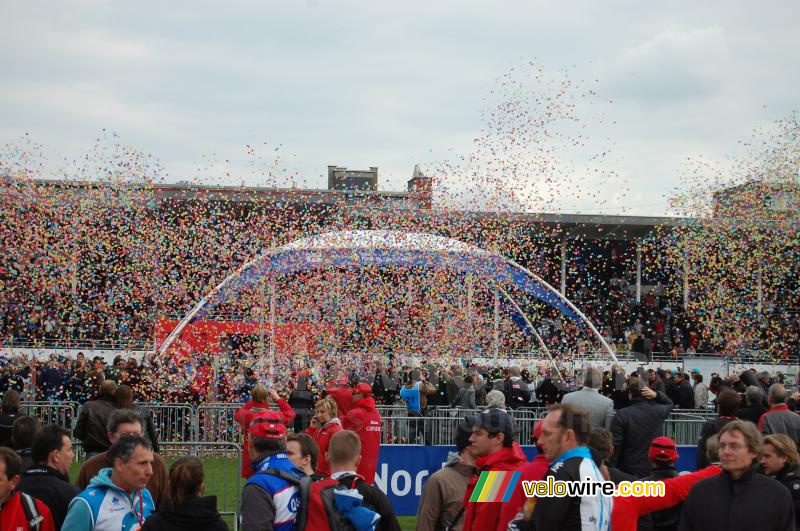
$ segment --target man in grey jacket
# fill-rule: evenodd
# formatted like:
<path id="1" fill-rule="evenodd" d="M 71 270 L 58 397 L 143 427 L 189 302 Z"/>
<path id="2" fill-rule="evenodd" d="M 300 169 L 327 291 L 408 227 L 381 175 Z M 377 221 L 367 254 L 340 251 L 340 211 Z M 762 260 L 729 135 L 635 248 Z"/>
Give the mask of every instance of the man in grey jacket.
<path id="1" fill-rule="evenodd" d="M 770 409 L 761 416 L 758 426 L 760 432 L 766 435 L 775 434 L 785 434 L 794 440 L 796 444 L 800 444 L 800 415 L 790 410 L 786 404 L 787 394 L 785 387 L 781 384 L 774 384 L 769 388 L 768 401 Z"/>
<path id="2" fill-rule="evenodd" d="M 613 402 L 610 398 L 601 395 L 598 391 L 602 383 L 602 374 L 599 369 L 592 367 L 588 367 L 584 379 L 584 387 L 580 390 L 571 392 L 565 395 L 561 402 L 564 404 L 572 404 L 583 408 L 588 411 L 592 428 L 593 427 L 610 429 L 611 421 L 614 415 Z"/>

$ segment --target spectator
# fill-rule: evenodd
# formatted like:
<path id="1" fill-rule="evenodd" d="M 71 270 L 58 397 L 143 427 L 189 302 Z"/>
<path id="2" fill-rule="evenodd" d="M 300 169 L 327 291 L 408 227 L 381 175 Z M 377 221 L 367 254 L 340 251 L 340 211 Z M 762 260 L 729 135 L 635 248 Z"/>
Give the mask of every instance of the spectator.
<path id="1" fill-rule="evenodd" d="M 242 491 L 240 520 L 242 529 L 250 531 L 294 531 L 301 499 L 300 483 L 305 474 L 291 462 L 286 453 L 286 426 L 276 418 L 258 417 L 250 424 L 248 442 L 250 448 L 248 454 L 252 460 L 251 465 L 255 473 L 249 477 Z M 303 529 L 301 522 L 297 529 Z"/>
<path id="2" fill-rule="evenodd" d="M 763 389 L 765 394 L 768 394 L 770 388 L 772 384 L 771 381 L 771 376 L 769 372 L 765 370 L 758 374 L 758 383 Z"/>
<path id="3" fill-rule="evenodd" d="M 109 449 L 111 442 L 108 438 L 107 424 L 110 415 L 117 408 L 114 404 L 114 393 L 117 385 L 111 380 L 104 380 L 100 385 L 97 399 L 86 402 L 81 408 L 75 427 L 74 433 L 77 438 L 82 441 L 82 445 L 87 457 L 90 458 Z"/>
<path id="4" fill-rule="evenodd" d="M 361 458 L 358 465 L 357 472 L 367 483 L 373 484 L 378 462 L 381 440 L 381 427 L 383 422 L 375 406 L 371 386 L 366 383 L 358 383 L 353 390 L 353 401 L 354 405 L 348 412 L 342 420 L 342 427 L 358 434 L 361 444 Z"/>
<path id="5" fill-rule="evenodd" d="M 617 485 L 623 481 L 634 481 L 638 479 L 637 477 L 624 472 L 608 463 L 614 453 L 613 439 L 610 431 L 604 428 L 592 428 L 587 445 L 592 453 L 595 463 L 602 463 L 607 469 L 610 481 Z"/>
<path id="6" fill-rule="evenodd" d="M 34 465 L 26 470 L 17 488 L 21 491 L 44 502 L 51 511 L 56 529 L 61 529 L 70 501 L 79 494 L 80 489 L 70 483 L 69 476 L 70 467 L 74 459 L 74 453 L 68 429 L 53 424 L 43 426 L 33 443 L 32 454 Z"/>
<path id="7" fill-rule="evenodd" d="M 706 442 L 706 457 L 710 464 L 710 466 L 720 466 L 719 454 L 718 445 L 719 433 L 716 433 L 708 438 Z"/>
<path id="8" fill-rule="evenodd" d="M 603 481 L 603 476 L 593 460 L 588 445 L 591 427 L 587 411 L 572 405 L 558 405 L 552 407 L 545 418 L 542 427 L 542 437 L 540 443 L 548 460 L 551 464 L 547 477 L 553 476 L 554 481 L 584 481 L 589 478 L 595 481 Z M 610 529 L 610 516 L 613 502 L 610 497 L 599 494 L 597 496 L 575 497 L 546 497 L 538 499 L 533 514 L 534 529 L 581 529 L 584 522 L 591 522 L 592 528 L 603 531 Z"/>
<path id="9" fill-rule="evenodd" d="M 719 432 L 724 425 L 731 421 L 736 420 L 735 411 L 740 403 L 740 398 L 738 394 L 732 390 L 725 388 L 718 396 L 716 402 L 716 406 L 719 418 L 706 421 L 702 427 L 698 441 L 696 456 L 696 464 L 698 470 L 710 465 L 711 464 L 706 456 L 706 441 L 713 435 Z"/>
<path id="10" fill-rule="evenodd" d="M 759 431 L 766 435 L 775 434 L 785 434 L 794 440 L 796 444 L 800 441 L 800 416 L 789 410 L 786 404 L 787 392 L 782 384 L 775 384 L 769 389 L 768 402 L 770 409 L 762 415 L 758 425 Z"/>
<path id="11" fill-rule="evenodd" d="M 129 410 L 115 410 L 107 422 L 107 436 L 113 445 L 128 436 L 144 437 L 141 419 L 136 412 Z M 168 488 L 168 479 L 167 470 L 163 460 L 158 454 L 153 454 L 151 466 L 151 472 L 148 476 L 147 487 L 158 507 L 165 498 Z M 79 472 L 76 484 L 80 489 L 85 489 L 91 485 L 91 481 L 105 468 L 114 466 L 113 458 L 109 452 L 103 452 L 85 461 Z"/>
<path id="12" fill-rule="evenodd" d="M 589 414 L 591 426 L 603 428 L 610 428 L 614 412 L 613 406 L 614 406 L 613 400 L 600 394 L 599 390 L 602 383 L 602 374 L 596 367 L 588 367 L 584 376 L 584 384 L 583 389 L 566 394 L 562 400 L 562 404 L 571 404 L 585 409 Z"/>
<path id="13" fill-rule="evenodd" d="M 316 472 L 319 456 L 319 449 L 313 438 L 308 433 L 291 433 L 287 435 L 286 449 L 288 457 L 293 464 L 304 472 L 309 477 L 314 481 L 318 481 L 327 477 Z"/>
<path id="14" fill-rule="evenodd" d="M 675 379 L 677 387 L 677 404 L 679 409 L 695 409 L 695 402 L 694 391 L 686 378 L 684 373 L 679 371 L 675 376 Z"/>
<path id="15" fill-rule="evenodd" d="M 466 375 L 463 380 L 463 386 L 459 387 L 455 397 L 452 403 L 453 407 L 473 410 L 477 408 L 475 396 L 475 390 L 473 386 L 473 377 L 470 375 Z"/>
<path id="16" fill-rule="evenodd" d="M 387 497 L 380 489 L 371 485 L 357 475 L 356 470 L 360 455 L 360 439 L 353 431 L 343 430 L 332 436 L 327 456 L 332 470 L 330 478 L 313 483 L 311 487 L 307 530 L 335 530 L 352 528 L 359 529 L 371 529 L 370 524 L 378 531 L 400 531 L 400 526 Z"/>
<path id="17" fill-rule="evenodd" d="M 155 509 L 153 498 L 146 487 L 153 472 L 153 454 L 150 442 L 142 436 L 127 435 L 112 444 L 107 454 L 113 467 L 103 468 L 91 481 L 89 487 L 84 490 L 70 503 L 63 529 L 69 531 L 116 531 L 140 528 Z"/>
<path id="18" fill-rule="evenodd" d="M 33 465 L 32 453 L 31 451 L 34 440 L 41 429 L 41 424 L 36 418 L 24 415 L 17 418 L 12 425 L 12 440 L 13 448 L 20 457 L 21 461 L 22 472 L 24 472 Z"/>
<path id="19" fill-rule="evenodd" d="M 683 506 L 679 530 L 684 531 L 706 531 L 727 530 L 732 528 L 771 531 L 791 531 L 795 524 L 794 509 L 791 496 L 781 484 L 756 472 L 755 466 L 762 449 L 761 436 L 751 423 L 738 420 L 726 424 L 719 433 L 719 451 L 723 474 L 702 481 L 694 486 Z"/>
<path id="20" fill-rule="evenodd" d="M 336 403 L 339 414 L 343 416 L 346 415 L 349 410 L 353 405 L 352 398 L 352 388 L 350 387 L 346 372 L 341 371 L 335 381 L 330 384 L 326 389 L 327 395 L 332 397 Z"/>
<path id="21" fill-rule="evenodd" d="M 36 529 L 31 521 L 39 517 L 43 518 L 39 524 L 38 531 L 56 531 L 50 509 L 43 502 L 17 490 L 17 486 L 20 481 L 21 463 L 18 455 L 7 447 L 0 447 L 0 530 L 16 530 L 27 531 Z M 24 508 L 23 503 L 34 506 L 36 514 L 29 517 Z M 24 496 L 28 499 L 23 501 Z"/>
<path id="22" fill-rule="evenodd" d="M 505 397 L 506 404 L 513 409 L 526 406 L 530 398 L 531 392 L 527 384 L 522 378 L 520 368 L 512 365 L 508 370 L 507 375 L 503 382 L 502 391 Z"/>
<path id="23" fill-rule="evenodd" d="M 310 419 L 313 415 L 314 401 L 314 395 L 308 388 L 307 376 L 301 373 L 297 378 L 297 385 L 291 392 L 288 400 L 288 404 L 296 414 L 293 430 L 297 433 L 303 432 L 308 426 Z"/>
<path id="24" fill-rule="evenodd" d="M 463 429 L 459 429 L 455 438 L 456 451 L 448 454 L 447 463 L 443 468 L 433 473 L 425 483 L 417 512 L 417 531 L 435 531 L 443 529 L 461 530 L 463 526 L 464 507 L 462 501 L 469 481 L 476 471 L 475 462 L 471 452 L 470 441 L 471 432 Z"/>
<path id="25" fill-rule="evenodd" d="M 694 382 L 693 390 L 694 392 L 694 405 L 695 409 L 706 410 L 708 407 L 708 386 L 703 381 L 703 376 L 697 368 L 692 371 L 692 378 Z"/>
<path id="26" fill-rule="evenodd" d="M 800 530 L 800 457 L 794 441 L 785 434 L 767 435 L 763 441 L 763 449 L 760 462 L 765 474 L 773 477 L 787 488 L 792 498 L 795 512 L 795 528 Z"/>
<path id="27" fill-rule="evenodd" d="M 327 461 L 326 455 L 330 439 L 334 434 L 343 429 L 341 422 L 337 417 L 337 404 L 332 397 L 329 396 L 318 401 L 315 406 L 315 415 L 311 421 L 310 426 L 306 432 L 313 437 L 319 449 L 319 460 L 317 472 L 326 476 L 330 475 L 330 467 Z"/>
<path id="28" fill-rule="evenodd" d="M 476 487 L 481 471 L 517 471 L 527 462 L 519 447 L 514 440 L 514 423 L 507 413 L 499 409 L 490 408 L 478 415 L 465 417 L 465 423 L 473 430 L 469 439 L 477 470 L 477 475 L 472 477 L 468 483 L 464 497 L 465 513 L 463 530 L 468 531 L 502 528 L 509 523 L 500 521 L 503 503 L 482 503 L 469 501 Z"/>
<path id="29" fill-rule="evenodd" d="M 657 437 L 652 443 L 648 453 L 653 472 L 640 481 L 664 481 L 679 476 L 675 464 L 678 459 L 677 446 L 672 439 L 665 437 Z M 650 513 L 649 518 L 650 528 L 656 531 L 677 531 L 680 520 L 682 504 L 678 503 L 667 509 Z"/>
<path id="30" fill-rule="evenodd" d="M 503 411 L 507 411 L 505 400 L 505 395 L 500 391 L 495 389 L 488 392 L 486 396 L 486 409 L 499 409 Z"/>
<path id="31" fill-rule="evenodd" d="M 758 426 L 761 416 L 767 411 L 766 402 L 766 395 L 760 386 L 753 385 L 746 388 L 745 397 L 746 403 L 746 407 L 737 410 L 735 416 L 740 419 L 749 421 Z"/>
<path id="32" fill-rule="evenodd" d="M 663 381 L 653 369 L 647 369 L 648 379 L 648 385 L 653 391 L 658 392 L 666 393 L 665 385 Z"/>
<path id="33" fill-rule="evenodd" d="M 136 412 L 142 420 L 144 431 L 144 436 L 152 443 L 154 453 L 159 453 L 158 440 L 158 435 L 155 428 L 151 412 L 147 408 L 134 405 L 134 396 L 132 388 L 127 385 L 119 385 L 114 392 L 115 407 L 119 409 L 127 409 Z"/>
<path id="34" fill-rule="evenodd" d="M 13 422 L 20 415 L 20 395 L 15 389 L 7 389 L 4 394 L 0 407 L 0 446 L 11 447 L 11 434 Z"/>
<path id="35" fill-rule="evenodd" d="M 248 451 L 249 446 L 247 440 L 249 436 L 249 427 L 255 418 L 259 416 L 269 416 L 274 419 L 278 419 L 286 425 L 291 424 L 295 417 L 294 411 L 285 400 L 279 396 L 277 392 L 271 389 L 268 391 L 264 386 L 257 384 L 252 388 L 250 400 L 234 414 L 234 420 L 238 422 L 244 434 L 242 471 L 242 477 L 246 478 L 253 474 L 253 470 L 249 465 L 251 461 Z M 281 413 L 270 412 L 270 399 L 278 405 Z"/>
<path id="36" fill-rule="evenodd" d="M 169 495 L 165 504 L 149 516 L 142 527 L 142 531 L 228 531 L 228 527 L 217 510 L 217 496 L 202 496 L 204 488 L 204 473 L 202 461 L 195 457 L 188 456 L 180 458 L 171 465 L 169 476 Z"/>
<path id="37" fill-rule="evenodd" d="M 629 406 L 617 412 L 612 422 L 611 427 L 615 452 L 610 463 L 623 471 L 638 477 L 642 477 L 650 473 L 650 466 L 648 458 L 648 449 L 653 439 L 661 434 L 664 422 L 672 409 L 673 404 L 666 395 L 655 392 L 648 388 L 644 388 L 642 383 L 637 377 L 629 384 L 628 393 L 631 402 Z"/>

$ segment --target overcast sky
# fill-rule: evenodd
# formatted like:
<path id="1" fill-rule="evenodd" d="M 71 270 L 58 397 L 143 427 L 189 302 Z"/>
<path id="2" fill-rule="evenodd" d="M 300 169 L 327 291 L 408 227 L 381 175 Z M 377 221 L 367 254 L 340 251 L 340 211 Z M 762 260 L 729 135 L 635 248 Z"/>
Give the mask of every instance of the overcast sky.
<path id="1" fill-rule="evenodd" d="M 416 162 L 435 172 L 493 173 L 486 180 L 502 181 L 501 194 L 524 188 L 557 198 L 529 202 L 527 192 L 510 201 L 521 207 L 663 215 L 669 190 L 679 185 L 679 173 L 688 158 L 700 156 L 720 162 L 737 153 L 738 141 L 800 107 L 800 30 L 800 2 L 787 1 L 559 2 L 376 1 L 130 2 L 89 1 L 47 2 L 0 0 L 0 143 L 14 142 L 27 132 L 42 146 L 51 165 L 89 152 L 104 129 L 119 134 L 119 142 L 158 156 L 170 181 L 264 184 L 256 174 L 271 166 L 273 158 L 303 186 L 324 187 L 327 164 L 358 169 L 379 166 L 382 190 L 403 190 Z M 565 119 L 581 122 L 587 142 L 573 154 L 547 147 L 548 127 L 531 127 L 528 143 L 506 151 L 509 135 L 494 134 L 502 127 L 490 114 L 497 104 L 509 114 L 533 108 L 535 95 L 563 78 L 572 83 L 558 98 L 574 113 Z M 546 179 L 528 162 L 505 176 L 507 162 L 526 158 L 532 152 L 571 159 Z M 475 184 L 455 179 L 442 184 L 453 189 Z M 526 85 L 523 92 L 510 90 L 503 80 Z M 555 123 L 564 144 L 571 135 Z M 255 157 L 247 154 L 247 145 L 256 146 Z"/>

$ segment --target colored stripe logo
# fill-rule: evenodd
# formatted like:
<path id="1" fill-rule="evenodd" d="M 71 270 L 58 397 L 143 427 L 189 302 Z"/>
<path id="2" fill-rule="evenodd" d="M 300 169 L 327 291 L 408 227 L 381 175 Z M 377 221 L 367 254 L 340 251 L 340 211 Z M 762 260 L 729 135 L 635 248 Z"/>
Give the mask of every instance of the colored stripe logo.
<path id="1" fill-rule="evenodd" d="M 474 490 L 468 502 L 506 502 L 510 500 L 514 490 L 518 484 L 521 472 L 519 471 L 483 471 L 480 475 Z"/>

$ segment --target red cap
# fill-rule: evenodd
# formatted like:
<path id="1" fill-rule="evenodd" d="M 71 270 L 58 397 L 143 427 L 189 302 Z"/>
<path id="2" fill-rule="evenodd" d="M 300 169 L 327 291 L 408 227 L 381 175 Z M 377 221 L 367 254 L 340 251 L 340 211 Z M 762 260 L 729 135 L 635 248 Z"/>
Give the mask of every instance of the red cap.
<path id="1" fill-rule="evenodd" d="M 370 385 L 362 382 L 356 385 L 353 390 L 353 394 L 360 394 L 364 396 L 368 396 L 372 395 L 372 389 Z"/>
<path id="2" fill-rule="evenodd" d="M 286 436 L 286 426 L 272 415 L 262 415 L 253 419 L 253 422 L 250 423 L 250 435 L 254 437 L 263 437 L 266 439 L 281 439 Z"/>
<path id="3" fill-rule="evenodd" d="M 654 461 L 661 461 L 676 462 L 678 459 L 678 454 L 675 441 L 667 437 L 657 437 L 652 442 L 648 454 L 649 460 Z"/>

